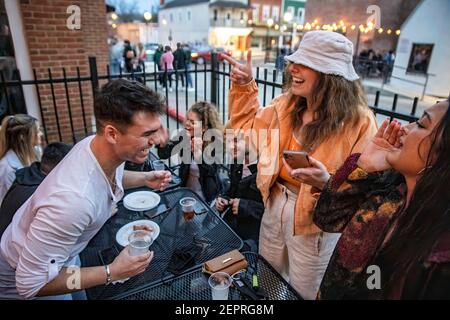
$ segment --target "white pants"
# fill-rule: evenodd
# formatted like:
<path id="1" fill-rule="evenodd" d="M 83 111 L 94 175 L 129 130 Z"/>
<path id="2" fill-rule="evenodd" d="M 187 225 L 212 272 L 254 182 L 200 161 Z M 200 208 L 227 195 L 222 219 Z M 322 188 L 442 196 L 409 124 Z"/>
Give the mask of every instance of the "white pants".
<path id="1" fill-rule="evenodd" d="M 260 253 L 292 286 L 304 299 L 315 299 L 321 282 L 329 261 L 339 238 L 341 234 L 335 234 L 323 232 L 312 234 L 294 236 L 294 211 L 297 195 L 292 192 L 284 186 L 278 182 L 272 187 L 270 196 L 262 219 L 259 242 L 259 249 Z"/>

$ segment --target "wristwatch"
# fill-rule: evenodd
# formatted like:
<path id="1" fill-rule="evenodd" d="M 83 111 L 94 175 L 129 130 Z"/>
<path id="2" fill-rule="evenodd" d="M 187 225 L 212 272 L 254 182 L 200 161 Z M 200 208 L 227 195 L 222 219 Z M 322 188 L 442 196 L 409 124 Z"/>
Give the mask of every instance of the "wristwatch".
<path id="1" fill-rule="evenodd" d="M 108 284 L 112 283 L 112 278 L 109 265 L 105 265 L 106 275 L 106 285 L 110 285 Z"/>

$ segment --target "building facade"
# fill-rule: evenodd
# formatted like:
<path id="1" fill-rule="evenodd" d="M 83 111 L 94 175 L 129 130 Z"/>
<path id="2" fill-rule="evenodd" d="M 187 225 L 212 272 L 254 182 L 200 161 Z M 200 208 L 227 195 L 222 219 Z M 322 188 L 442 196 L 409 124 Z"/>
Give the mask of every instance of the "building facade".
<path id="1" fill-rule="evenodd" d="M 299 24 L 304 24 L 305 20 L 306 4 L 307 0 L 283 0 L 283 17 L 284 19 L 286 13 L 289 13 L 290 17 L 290 21 L 288 22 L 291 22 Z"/>
<path id="2" fill-rule="evenodd" d="M 253 31 L 251 37 L 251 42 L 252 52 L 255 57 L 268 55 L 272 50 L 272 49 L 277 47 L 281 33 L 280 28 L 280 24 L 282 21 L 283 12 L 282 11 L 282 0 L 250 0 L 250 4 L 252 7 L 250 18 L 252 23 Z"/>
<path id="3" fill-rule="evenodd" d="M 230 50 L 237 54 L 245 50 L 249 47 L 249 37 L 252 30 L 248 23 L 250 7 L 247 0 L 234 1 L 226 0 L 173 0 L 163 4 L 160 9 L 159 14 L 159 42 L 165 45 L 167 44 L 174 46 L 177 42 L 188 43 L 192 45 L 203 45 L 208 44 Z"/>
<path id="4" fill-rule="evenodd" d="M 425 94 L 445 98 L 449 97 L 450 89 L 450 61 L 449 57 L 450 47 L 450 38 L 447 33 L 443 33 L 444 30 L 449 30 L 448 21 L 450 14 L 450 1 L 446 0 L 423 0 L 412 13 L 402 26 L 398 45 L 396 55 L 395 65 L 390 83 L 391 86 L 411 92 L 418 96 L 422 95 L 426 83 Z"/>

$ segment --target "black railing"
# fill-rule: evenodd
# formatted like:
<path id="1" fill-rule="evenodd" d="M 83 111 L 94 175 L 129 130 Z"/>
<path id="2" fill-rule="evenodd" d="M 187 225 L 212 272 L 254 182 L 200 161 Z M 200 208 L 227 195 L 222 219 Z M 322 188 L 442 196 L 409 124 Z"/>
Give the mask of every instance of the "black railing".
<path id="1" fill-rule="evenodd" d="M 7 105 L 6 110 L 14 110 L 11 102 L 16 100 L 18 94 L 23 96 L 24 87 L 30 86 L 35 88 L 41 118 L 41 122 L 47 143 L 57 140 L 74 143 L 94 132 L 92 99 L 102 82 L 118 78 L 129 78 L 141 81 L 154 90 L 165 96 L 168 106 L 167 111 L 166 124 L 169 130 L 178 129 L 183 118 L 190 105 L 200 100 L 204 100 L 214 103 L 217 107 L 224 123 L 228 120 L 228 91 L 230 87 L 230 64 L 218 61 L 213 53 L 211 64 L 200 66 L 193 64 L 191 68 L 180 69 L 171 71 L 157 70 L 156 64 L 153 71 L 146 70 L 142 65 L 142 71 L 127 73 L 120 69 L 119 74 L 111 74 L 108 66 L 104 74 L 100 74 L 95 57 L 89 57 L 89 75 L 81 76 L 79 67 L 75 76 L 68 77 L 66 69 L 62 67 L 62 76 L 58 77 L 52 75 L 59 70 L 48 70 L 48 77 L 38 79 L 34 70 L 34 80 L 23 80 L 19 77 L 15 80 L 6 80 L 2 72 L 0 72 L 0 102 Z M 285 75 L 279 76 L 275 70 L 262 69 L 258 67 L 255 73 L 255 79 L 260 89 L 259 96 L 262 106 L 266 105 L 276 96 L 281 94 Z M 413 99 L 410 113 L 397 112 L 398 95 L 394 95 L 392 105 L 387 107 L 380 106 L 380 91 L 377 91 L 371 108 L 375 113 L 410 122 L 417 120 L 416 112 L 418 104 L 418 98 Z M 191 75 L 193 88 L 189 90 L 182 90 L 180 84 L 181 76 L 185 81 Z M 169 77 L 174 78 L 172 91 L 167 84 Z M 46 90 L 43 95 L 44 86 Z M 4 112 L 3 116 L 9 112 Z"/>

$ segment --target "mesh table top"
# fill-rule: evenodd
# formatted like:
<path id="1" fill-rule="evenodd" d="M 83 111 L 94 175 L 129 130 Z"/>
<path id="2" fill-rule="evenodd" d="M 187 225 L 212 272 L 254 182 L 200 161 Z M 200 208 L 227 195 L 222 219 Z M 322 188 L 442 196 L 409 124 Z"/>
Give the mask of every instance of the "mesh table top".
<path id="1" fill-rule="evenodd" d="M 134 291 L 130 293 L 119 296 L 118 299 L 127 300 L 212 300 L 211 290 L 208 284 L 208 275 L 203 274 L 200 266 L 194 270 L 173 277 Z M 245 252 L 244 255 L 249 263 L 249 267 L 243 275 L 250 280 L 252 274 L 256 271 L 259 285 L 265 292 L 269 300 L 301 300 L 301 298 L 296 292 L 273 268 L 264 258 L 255 253 Z M 248 298 L 240 293 L 233 285 L 229 291 L 229 300 L 247 300 Z"/>
<path id="2" fill-rule="evenodd" d="M 128 280 L 121 284 L 113 284 L 106 286 L 99 286 L 86 290 L 87 295 L 89 299 L 110 299 L 140 287 L 157 282 L 164 278 L 171 277 L 197 267 L 202 263 L 232 250 L 242 248 L 243 242 L 225 222 L 213 211 L 191 190 L 184 188 L 180 188 L 160 193 L 161 203 L 165 203 L 171 210 L 152 219 L 160 228 L 160 234 L 149 249 L 154 251 L 154 258 L 145 272 Z M 116 232 L 124 225 L 132 221 L 142 219 L 137 212 L 130 211 L 123 207 L 123 203 L 119 203 L 117 214 L 110 219 L 90 242 L 80 256 L 83 267 L 96 266 L 102 265 L 99 255 L 99 251 L 115 246 L 120 250 L 124 249 L 115 241 Z M 178 203 L 180 199 L 187 196 L 197 198 L 196 214 L 192 220 L 188 221 L 184 220 L 181 209 Z"/>

